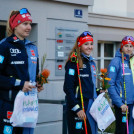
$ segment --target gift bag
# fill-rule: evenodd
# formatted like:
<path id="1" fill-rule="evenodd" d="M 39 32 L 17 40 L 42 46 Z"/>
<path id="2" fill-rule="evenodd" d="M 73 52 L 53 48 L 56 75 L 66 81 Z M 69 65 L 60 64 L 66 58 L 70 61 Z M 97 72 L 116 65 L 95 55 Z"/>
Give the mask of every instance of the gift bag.
<path id="1" fill-rule="evenodd" d="M 37 94 L 38 93 L 34 92 L 38 90 L 36 89 L 35 88 L 33 93 L 33 91 L 31 92 L 25 93 L 21 91 L 19 91 L 15 99 L 13 113 L 10 119 L 10 124 L 11 122 L 12 126 L 19 127 L 24 127 L 35 128 L 36 126 L 37 121 L 38 117 L 38 101 Z"/>
<path id="2" fill-rule="evenodd" d="M 93 103 L 91 107 L 89 112 L 94 119 L 97 123 L 98 127 L 101 131 L 104 131 L 114 120 L 115 122 L 115 117 L 111 108 L 106 98 L 104 97 L 105 93 L 101 93 L 96 99 Z"/>
<path id="3" fill-rule="evenodd" d="M 133 120 L 134 118 L 134 107 L 133 105 L 132 114 Z"/>

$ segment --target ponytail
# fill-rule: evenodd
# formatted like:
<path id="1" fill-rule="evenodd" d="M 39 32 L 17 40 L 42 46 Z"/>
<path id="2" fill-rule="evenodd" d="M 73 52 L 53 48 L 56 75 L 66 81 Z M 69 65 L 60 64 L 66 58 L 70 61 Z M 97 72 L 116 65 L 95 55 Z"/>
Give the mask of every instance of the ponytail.
<path id="1" fill-rule="evenodd" d="M 16 14 L 19 14 L 19 11 L 16 11 L 15 10 L 11 11 L 11 12 L 8 19 L 7 24 L 6 32 L 8 37 L 10 36 L 15 32 L 11 29 L 9 21 L 12 16 Z"/>

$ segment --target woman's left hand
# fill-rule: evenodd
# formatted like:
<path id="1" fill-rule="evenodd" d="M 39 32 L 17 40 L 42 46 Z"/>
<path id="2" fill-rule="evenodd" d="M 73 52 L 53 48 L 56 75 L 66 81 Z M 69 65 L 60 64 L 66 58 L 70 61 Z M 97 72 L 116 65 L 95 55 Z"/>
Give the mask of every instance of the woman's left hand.
<path id="1" fill-rule="evenodd" d="M 36 84 L 38 92 L 42 91 L 44 89 L 43 86 L 44 85 L 42 85 L 37 82 L 37 86 Z"/>

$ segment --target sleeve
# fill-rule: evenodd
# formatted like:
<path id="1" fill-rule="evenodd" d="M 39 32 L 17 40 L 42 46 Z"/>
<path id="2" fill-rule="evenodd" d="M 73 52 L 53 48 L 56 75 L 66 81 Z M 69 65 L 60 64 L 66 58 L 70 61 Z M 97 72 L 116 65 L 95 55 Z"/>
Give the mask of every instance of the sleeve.
<path id="1" fill-rule="evenodd" d="M 111 98 L 113 103 L 118 107 L 120 108 L 123 104 L 122 100 L 120 96 L 120 87 L 121 89 L 120 81 L 120 77 L 117 75 L 121 75 L 119 73 L 120 69 L 119 71 L 120 67 L 120 65 L 121 65 L 118 60 L 118 63 L 117 60 L 115 60 L 113 59 L 110 64 L 108 68 L 108 77 L 112 79 L 109 81 L 110 87 L 108 90 L 110 97 Z"/>
<path id="2" fill-rule="evenodd" d="M 16 79 L 14 77 L 10 77 L 9 75 L 9 77 L 4 75 L 4 70 L 6 69 L 6 65 L 8 61 L 8 56 L 9 58 L 8 54 L 8 50 L 5 44 L 3 42 L 0 46 L 0 90 L 4 89 L 3 88 L 8 90 L 12 88 L 14 85 L 15 87 L 15 83 Z"/>
<path id="3" fill-rule="evenodd" d="M 64 87 L 64 91 L 66 94 L 66 98 L 69 105 L 69 108 L 75 112 L 77 113 L 77 112 L 81 110 L 81 109 L 78 103 L 77 104 L 77 100 L 75 96 L 76 89 L 75 89 L 76 87 L 75 82 L 77 79 L 78 78 L 77 71 L 76 63 L 69 62 L 66 64 L 65 71 L 65 76 Z"/>

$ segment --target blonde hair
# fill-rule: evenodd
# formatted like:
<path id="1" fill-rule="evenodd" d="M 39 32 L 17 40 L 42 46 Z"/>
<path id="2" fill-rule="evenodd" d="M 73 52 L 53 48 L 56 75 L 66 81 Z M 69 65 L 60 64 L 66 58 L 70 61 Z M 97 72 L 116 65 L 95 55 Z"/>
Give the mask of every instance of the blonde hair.
<path id="1" fill-rule="evenodd" d="M 66 63 L 69 61 L 71 56 L 73 52 L 77 52 L 77 56 L 78 60 L 79 68 L 83 68 L 83 63 L 80 50 L 80 47 L 78 47 L 78 42 L 77 39 L 75 43 L 74 46 L 70 52 L 67 60 Z M 78 40 L 79 37 L 77 37 Z"/>
<path id="2" fill-rule="evenodd" d="M 14 10 L 12 11 L 11 11 L 8 19 L 7 24 L 6 30 L 7 36 L 10 36 L 15 32 L 11 29 L 9 21 L 12 16 L 16 14 L 16 15 L 19 14 L 19 11 Z"/>

